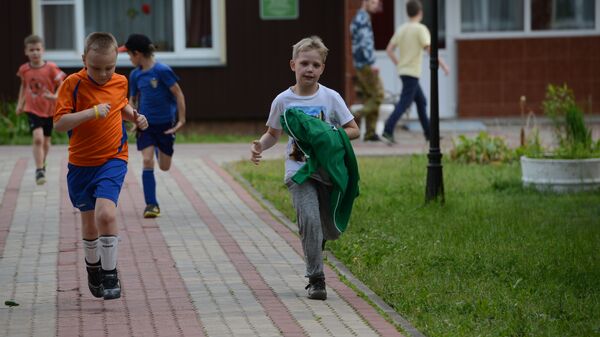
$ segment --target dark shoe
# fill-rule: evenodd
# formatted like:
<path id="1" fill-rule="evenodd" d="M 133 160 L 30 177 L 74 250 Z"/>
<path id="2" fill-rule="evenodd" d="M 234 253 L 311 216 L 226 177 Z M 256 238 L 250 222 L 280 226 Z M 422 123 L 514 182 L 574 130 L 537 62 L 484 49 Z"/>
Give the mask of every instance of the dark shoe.
<path id="1" fill-rule="evenodd" d="M 91 265 L 86 262 L 86 267 L 88 279 L 88 286 L 91 293 L 94 297 L 99 298 L 103 297 L 102 284 L 101 262 Z"/>
<path id="2" fill-rule="evenodd" d="M 373 135 L 364 138 L 364 141 L 370 141 L 377 142 L 381 141 L 381 139 L 377 134 L 373 134 Z"/>
<path id="3" fill-rule="evenodd" d="M 37 185 L 41 185 L 45 184 L 46 180 L 45 175 L 45 170 L 43 169 L 36 169 L 35 178 L 36 176 L 36 183 Z"/>
<path id="4" fill-rule="evenodd" d="M 309 279 L 309 284 L 304 288 L 307 289 L 307 296 L 309 299 L 322 300 L 326 300 L 327 296 L 326 287 L 324 278 L 318 278 L 314 279 Z"/>
<path id="5" fill-rule="evenodd" d="M 121 294 L 121 289 L 120 282 L 118 278 L 117 269 L 109 271 L 102 270 L 102 284 L 103 296 L 104 300 L 107 300 L 120 298 Z"/>
<path id="6" fill-rule="evenodd" d="M 143 216 L 145 218 L 155 218 L 159 216 L 160 216 L 160 209 L 158 205 L 150 204 L 151 205 L 147 205 L 144 211 Z"/>
<path id="7" fill-rule="evenodd" d="M 396 142 L 393 135 L 386 132 L 383 132 L 382 137 L 381 139 L 389 145 L 395 144 Z"/>

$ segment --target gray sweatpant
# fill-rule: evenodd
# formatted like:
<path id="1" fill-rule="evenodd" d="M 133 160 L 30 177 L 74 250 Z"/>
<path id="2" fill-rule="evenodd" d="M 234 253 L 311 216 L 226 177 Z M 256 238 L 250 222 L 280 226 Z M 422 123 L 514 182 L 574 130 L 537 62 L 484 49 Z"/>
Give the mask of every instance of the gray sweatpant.
<path id="1" fill-rule="evenodd" d="M 331 187 L 322 182 L 312 179 L 308 179 L 303 184 L 299 185 L 291 180 L 285 182 L 291 194 L 293 203 L 297 216 L 297 222 L 302 243 L 306 266 L 306 277 L 311 278 L 319 278 L 324 277 L 323 268 L 323 259 L 322 250 L 323 240 L 334 240 L 338 238 L 340 234 L 333 222 L 330 215 L 329 199 Z"/>

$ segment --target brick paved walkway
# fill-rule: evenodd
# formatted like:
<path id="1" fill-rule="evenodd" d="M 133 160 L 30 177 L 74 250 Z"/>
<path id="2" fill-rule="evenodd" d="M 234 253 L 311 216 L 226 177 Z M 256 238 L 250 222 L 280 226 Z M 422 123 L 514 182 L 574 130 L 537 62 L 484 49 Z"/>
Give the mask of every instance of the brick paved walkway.
<path id="1" fill-rule="evenodd" d="M 368 336 L 401 336 L 394 326 L 383 319 L 376 310 L 341 281 L 329 267 L 325 269 L 329 296 L 327 301 L 306 300 L 304 272 L 300 243 L 295 233 L 268 212 L 220 167 L 220 163 L 248 158 L 248 144 L 225 144 L 209 145 L 177 144 L 173 168 L 168 172 L 156 172 L 159 199 L 163 214 L 158 219 L 144 219 L 140 216 L 145 205 L 141 185 L 141 159 L 138 151 L 130 151 L 129 171 L 121 195 L 117 216 L 120 229 L 119 266 L 123 289 L 122 299 L 106 301 L 93 298 L 87 288 L 80 236 L 80 215 L 69 203 L 66 187 L 66 146 L 53 146 L 48 162 L 47 184 L 35 186 L 30 146 L 0 147 L 0 326 L 0 337 L 39 336 Z M 360 155 L 392 155 L 427 152 L 427 145 L 419 134 L 404 132 L 397 135 L 398 145 L 391 147 L 385 145 L 354 142 L 355 152 Z M 518 142 L 519 127 L 498 125 L 487 130 L 494 135 L 502 135 L 512 146 Z M 456 133 L 445 133 L 442 148 L 447 152 Z M 283 144 L 265 154 L 267 158 L 281 158 Z M 20 305 L 12 308 L 3 304 L 7 300 L 13 300 Z M 592 130 L 597 139 L 600 129 L 597 122 Z M 550 139 L 546 131 L 542 139 Z"/>
<path id="2" fill-rule="evenodd" d="M 301 248 L 296 234 L 274 218 L 219 166 L 221 162 L 247 157 L 248 145 L 178 145 L 173 167 L 169 172 L 157 172 L 158 195 L 163 213 L 158 219 L 141 219 L 144 204 L 141 183 L 141 158 L 137 151 L 130 151 L 129 171 L 120 197 L 117 218 L 120 228 L 119 266 L 123 290 L 122 299 L 109 301 L 93 298 L 87 288 L 80 231 L 80 215 L 70 204 L 66 188 L 66 146 L 54 146 L 48 160 L 46 185 L 36 186 L 34 179 L 34 169 L 29 147 L 0 147 L 0 333 L 2 337 L 34 336 L 400 336 L 395 327 L 383 319 L 374 308 L 343 283 L 329 267 L 326 271 L 329 297 L 327 301 L 314 301 L 306 299 L 304 271 Z M 372 145 L 369 152 L 398 152 L 400 148 Z M 11 308 L 3 304 L 8 299 L 20 304 Z M 271 151 L 271 157 L 281 157 L 281 148 Z"/>

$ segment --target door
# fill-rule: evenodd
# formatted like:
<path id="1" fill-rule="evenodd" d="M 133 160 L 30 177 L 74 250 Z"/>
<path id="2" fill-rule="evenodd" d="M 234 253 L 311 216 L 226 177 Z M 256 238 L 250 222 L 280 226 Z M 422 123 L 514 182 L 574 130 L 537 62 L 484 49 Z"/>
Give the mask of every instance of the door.
<path id="1" fill-rule="evenodd" d="M 385 49 L 396 28 L 408 21 L 405 6 L 406 0 L 382 0 L 382 12 L 373 15 L 373 27 L 375 36 L 376 58 L 376 65 L 380 70 L 380 74 L 386 93 L 386 97 L 391 100 L 396 100 L 403 88 L 395 67 L 386 54 Z M 446 7 L 446 0 L 438 0 L 438 56 L 444 59 L 450 68 L 450 75 L 445 76 L 442 70 L 438 68 L 439 112 L 440 118 L 456 118 L 455 80 L 457 72 L 454 66 L 454 42 L 451 38 L 451 34 L 447 34 L 446 23 L 448 15 L 452 15 L 453 6 Z M 430 57 L 426 51 L 423 56 L 420 84 L 428 100 L 428 112 L 430 107 Z M 431 30 L 431 5 L 433 0 L 422 0 L 424 13 L 423 23 Z M 413 103 L 409 115 L 410 119 L 417 119 L 416 108 Z M 452 4 L 455 0 L 447 0 Z"/>

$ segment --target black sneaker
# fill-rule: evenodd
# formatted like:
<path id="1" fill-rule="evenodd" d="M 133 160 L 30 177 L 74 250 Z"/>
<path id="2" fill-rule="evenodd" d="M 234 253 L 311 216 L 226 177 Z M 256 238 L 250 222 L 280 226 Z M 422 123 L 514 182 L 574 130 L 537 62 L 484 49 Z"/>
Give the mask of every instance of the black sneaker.
<path id="1" fill-rule="evenodd" d="M 45 170 L 43 169 L 36 169 L 35 177 L 36 179 L 36 183 L 37 185 L 41 185 L 45 184 L 46 180 L 45 175 Z"/>
<path id="2" fill-rule="evenodd" d="M 102 284 L 101 264 L 100 261 L 95 264 L 88 264 L 86 260 L 86 267 L 88 279 L 88 286 L 90 291 L 94 297 L 99 298 L 103 297 Z"/>
<path id="3" fill-rule="evenodd" d="M 395 144 L 396 142 L 393 135 L 389 133 L 385 132 L 383 132 L 381 140 L 382 140 L 388 144 L 389 145 Z"/>
<path id="4" fill-rule="evenodd" d="M 364 141 L 369 142 L 377 142 L 381 141 L 381 139 L 377 134 L 373 134 L 373 135 L 364 138 Z"/>
<path id="5" fill-rule="evenodd" d="M 116 268 L 115 270 L 109 271 L 102 270 L 102 286 L 103 296 L 104 300 L 108 300 L 120 298 L 121 294 L 121 289 L 120 282 L 118 276 Z"/>
<path id="6" fill-rule="evenodd" d="M 307 296 L 309 299 L 322 300 L 326 300 L 327 296 L 326 287 L 324 278 L 318 278 L 314 279 L 309 279 L 309 284 L 304 288 L 307 289 Z"/>
<path id="7" fill-rule="evenodd" d="M 158 205 L 152 204 L 148 204 L 150 205 L 147 205 L 144 211 L 143 216 L 145 218 L 155 218 L 159 216 L 160 216 L 160 209 Z"/>

